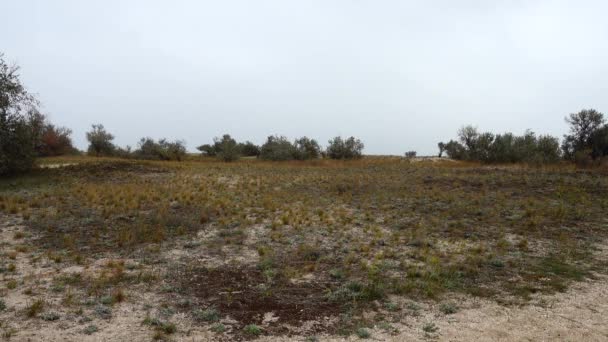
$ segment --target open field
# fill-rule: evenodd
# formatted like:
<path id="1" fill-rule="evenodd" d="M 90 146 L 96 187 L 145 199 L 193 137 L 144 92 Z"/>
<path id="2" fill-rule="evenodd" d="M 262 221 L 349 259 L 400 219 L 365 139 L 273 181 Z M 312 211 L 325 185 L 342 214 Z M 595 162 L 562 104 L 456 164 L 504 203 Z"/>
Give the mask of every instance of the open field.
<path id="1" fill-rule="evenodd" d="M 2 338 L 14 340 L 80 341 L 121 340 L 141 341 L 160 340 L 352 340 L 369 337 L 382 340 L 478 340 L 567 339 L 606 340 L 608 333 L 602 319 L 608 313 L 606 268 L 608 260 L 608 178 L 606 172 L 576 170 L 568 164 L 538 168 L 519 166 L 488 166 L 450 161 L 410 161 L 400 158 L 366 158 L 357 161 L 263 162 L 252 159 L 228 164 L 213 161 L 161 162 L 130 161 L 77 157 L 42 160 L 47 167 L 18 178 L 0 180 L 1 237 L 0 282 L 0 330 Z"/>

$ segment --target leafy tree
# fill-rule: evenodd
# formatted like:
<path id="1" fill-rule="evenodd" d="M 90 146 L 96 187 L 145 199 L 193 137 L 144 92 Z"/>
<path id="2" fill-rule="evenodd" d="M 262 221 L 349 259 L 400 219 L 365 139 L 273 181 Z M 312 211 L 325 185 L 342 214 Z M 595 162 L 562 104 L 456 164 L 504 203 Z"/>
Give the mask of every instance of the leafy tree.
<path id="1" fill-rule="evenodd" d="M 34 115 L 39 113 L 37 109 L 38 101 L 28 93 L 20 81 L 18 73 L 19 67 L 15 66 L 9 66 L 4 59 L 4 55 L 0 53 L 0 175 L 12 174 L 26 171 L 33 167 L 35 160 L 37 140 L 38 136 L 36 129 L 32 125 L 35 119 Z"/>
<path id="2" fill-rule="evenodd" d="M 351 137 L 345 140 L 341 137 L 338 136 L 330 140 L 326 152 L 329 158 L 334 159 L 357 159 L 362 157 L 362 152 L 364 145 L 360 140 L 355 138 L 351 136 Z"/>
<path id="3" fill-rule="evenodd" d="M 114 153 L 116 148 L 112 142 L 114 140 L 114 136 L 106 131 L 102 124 L 93 124 L 91 131 L 86 133 L 86 137 L 89 142 L 88 154 L 96 156 L 112 156 Z"/>
<path id="4" fill-rule="evenodd" d="M 570 126 L 570 134 L 564 136 L 564 140 L 562 145 L 562 149 L 566 158 L 572 159 L 576 153 L 585 150 L 591 150 L 591 143 L 590 139 L 593 133 L 603 125 L 605 121 L 603 114 L 593 109 L 584 109 L 577 113 L 572 113 L 567 117 L 565 119 Z"/>

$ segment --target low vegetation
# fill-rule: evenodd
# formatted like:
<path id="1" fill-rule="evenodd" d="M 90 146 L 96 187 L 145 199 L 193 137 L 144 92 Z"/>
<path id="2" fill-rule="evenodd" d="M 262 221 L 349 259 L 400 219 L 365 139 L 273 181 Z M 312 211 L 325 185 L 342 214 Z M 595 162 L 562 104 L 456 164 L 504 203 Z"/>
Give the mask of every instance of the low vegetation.
<path id="1" fill-rule="evenodd" d="M 314 323 L 314 331 L 365 336 L 369 326 L 386 321 L 387 316 L 414 315 L 417 301 L 437 301 L 436 312 L 446 315 L 458 313 L 458 305 L 444 299 L 455 293 L 487 298 L 506 304 L 526 304 L 540 294 L 552 294 L 605 269 L 606 264 L 595 256 L 596 245 L 605 239 L 608 182 L 600 170 L 578 171 L 568 165 L 539 168 L 517 166 L 492 170 L 474 163 L 448 162 L 409 163 L 401 158 L 365 158 L 348 163 L 330 160 L 287 163 L 199 161 L 168 162 L 89 158 L 80 157 L 78 165 L 42 170 L 0 184 L 0 207 L 5 215 L 26 215 L 27 234 L 11 235 L 16 244 L 31 244 L 16 254 L 7 254 L 0 266 L 8 277 L 5 287 L 20 269 L 11 268 L 22 252 L 41 251 L 54 266 L 98 264 L 87 273 L 56 277 L 48 290 L 72 311 L 81 306 L 93 320 L 109 320 L 119 307 L 137 300 L 130 291 L 151 291 L 158 300 L 158 320 L 147 324 L 159 338 L 177 333 L 170 317 L 179 313 L 195 323 L 234 339 L 286 333 L 284 324 L 296 326 L 326 316 L 337 317 L 332 323 Z M 21 282 L 14 291 L 33 292 L 25 317 L 61 322 L 66 313 L 36 302 L 41 290 Z M 276 323 L 263 323 L 268 312 L 280 316 Z M 236 320 L 227 324 L 226 316 Z"/>

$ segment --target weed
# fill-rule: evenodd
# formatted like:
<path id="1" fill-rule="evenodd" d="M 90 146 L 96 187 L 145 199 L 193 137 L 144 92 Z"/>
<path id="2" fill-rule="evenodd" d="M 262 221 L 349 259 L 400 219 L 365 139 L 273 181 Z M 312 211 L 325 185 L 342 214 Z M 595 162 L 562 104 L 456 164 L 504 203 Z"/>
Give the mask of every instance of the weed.
<path id="1" fill-rule="evenodd" d="M 41 315 L 41 318 L 46 321 L 55 321 L 60 319 L 60 315 L 58 313 L 54 312 L 48 312 Z"/>
<path id="2" fill-rule="evenodd" d="M 252 336 L 257 336 L 261 334 L 262 333 L 262 329 L 258 326 L 254 324 L 250 324 L 250 325 L 245 326 L 243 330 L 245 333 L 246 334 Z"/>
<path id="3" fill-rule="evenodd" d="M 110 319 L 112 316 L 112 309 L 109 307 L 105 305 L 97 305 L 94 309 L 95 314 L 99 317 L 105 319 Z"/>
<path id="4" fill-rule="evenodd" d="M 220 316 L 218 312 L 213 308 L 208 308 L 210 309 L 198 310 L 194 311 L 194 316 L 199 319 L 206 322 L 215 322 L 219 320 Z"/>
<path id="5" fill-rule="evenodd" d="M 226 328 L 224 324 L 218 323 L 216 324 L 214 324 L 211 328 L 212 331 L 218 333 L 222 333 L 226 331 Z"/>
<path id="6" fill-rule="evenodd" d="M 45 304 L 44 300 L 38 299 L 26 306 L 26 316 L 30 318 L 36 317 L 43 309 Z"/>
<path id="7" fill-rule="evenodd" d="M 365 328 L 359 328 L 356 330 L 356 334 L 359 338 L 363 339 L 366 339 L 371 337 L 371 333 Z"/>
<path id="8" fill-rule="evenodd" d="M 99 331 L 98 327 L 94 325 L 88 325 L 83 331 L 84 334 L 89 335 L 93 334 Z"/>
<path id="9" fill-rule="evenodd" d="M 449 302 L 448 302 L 440 305 L 440 308 L 439 308 L 441 312 L 447 315 L 453 314 L 457 312 L 459 308 L 458 307 L 455 303 Z"/>
<path id="10" fill-rule="evenodd" d="M 439 329 L 434 323 L 430 322 L 429 323 L 425 323 L 422 328 L 422 330 L 426 333 L 433 333 L 439 330 Z"/>

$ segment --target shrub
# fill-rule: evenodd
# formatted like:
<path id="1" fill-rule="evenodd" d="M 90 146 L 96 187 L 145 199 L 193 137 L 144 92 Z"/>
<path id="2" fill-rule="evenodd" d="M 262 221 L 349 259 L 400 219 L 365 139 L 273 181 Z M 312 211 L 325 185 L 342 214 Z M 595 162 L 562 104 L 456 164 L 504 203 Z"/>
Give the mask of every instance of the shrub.
<path id="1" fill-rule="evenodd" d="M 405 157 L 409 159 L 415 158 L 417 156 L 417 152 L 415 151 L 409 151 L 405 153 Z"/>
<path id="2" fill-rule="evenodd" d="M 261 334 L 262 333 L 262 329 L 258 326 L 254 324 L 250 324 L 250 325 L 245 326 L 244 331 L 247 334 L 253 336 L 257 336 Z"/>
<path id="3" fill-rule="evenodd" d="M 91 131 L 86 133 L 86 137 L 89 142 L 88 153 L 89 155 L 98 156 L 112 156 L 114 153 L 116 148 L 112 142 L 114 138 L 114 136 L 106 131 L 102 124 L 93 124 Z"/>
<path id="4" fill-rule="evenodd" d="M 213 146 L 209 144 L 205 144 L 198 147 L 197 148 L 203 155 L 210 156 L 216 156 L 216 152 L 214 146 Z"/>
<path id="5" fill-rule="evenodd" d="M 76 152 L 76 150 L 73 146 L 71 138 L 72 131 L 70 129 L 63 127 L 57 127 L 52 124 L 47 123 L 44 127 L 41 134 L 40 143 L 37 147 L 37 152 L 39 156 L 57 156 L 61 155 L 72 154 Z"/>
<path id="6" fill-rule="evenodd" d="M 321 149 L 319 145 L 315 139 L 310 139 L 307 137 L 301 137 L 294 142 L 294 159 L 301 160 L 305 160 L 318 159 L 321 155 Z"/>
<path id="7" fill-rule="evenodd" d="M 248 157 L 255 157 L 259 156 L 260 152 L 260 147 L 249 141 L 244 142 L 246 143 L 239 143 L 238 145 L 241 155 Z"/>
<path id="8" fill-rule="evenodd" d="M 213 145 L 205 144 L 196 148 L 204 155 L 209 156 L 215 156 L 222 160 L 226 162 L 230 162 L 235 161 L 239 159 L 241 155 L 241 149 L 242 145 L 237 143 L 229 134 L 224 134 L 221 138 L 215 137 Z"/>
<path id="9" fill-rule="evenodd" d="M 365 145 L 358 139 L 351 137 L 345 140 L 340 137 L 336 137 L 330 140 L 326 152 L 328 157 L 332 159 L 357 159 L 362 157 L 362 151 Z"/>
<path id="10" fill-rule="evenodd" d="M 553 163 L 559 161 L 561 157 L 560 147 L 557 138 L 546 135 L 537 137 L 534 132 L 528 130 L 521 136 L 516 136 L 512 133 L 508 133 L 495 135 L 491 133 L 479 133 L 476 129 L 471 126 L 467 126 L 458 131 L 459 141 L 451 141 L 445 145 L 445 150 L 452 159 L 478 161 L 486 163 L 514 163 L 518 162 L 533 163 Z"/>
<path id="11" fill-rule="evenodd" d="M 286 137 L 282 136 L 278 136 L 269 136 L 266 141 L 261 147 L 260 154 L 260 158 L 266 160 L 278 161 L 293 160 L 297 152 L 296 148 Z"/>
<path id="12" fill-rule="evenodd" d="M 138 145 L 138 149 L 133 153 L 136 158 L 152 160 L 172 160 L 179 161 L 183 160 L 186 155 L 186 149 L 183 142 L 179 141 L 170 142 L 165 139 L 162 139 L 157 142 L 153 139 L 148 137 L 141 139 Z M 124 153 L 128 154 L 128 151 L 123 152 Z"/>
<path id="13" fill-rule="evenodd" d="M 239 146 L 236 141 L 236 140 L 226 133 L 221 139 L 217 138 L 214 139 L 214 143 L 218 158 L 226 162 L 230 162 L 238 160 L 240 157 L 240 151 Z"/>
<path id="14" fill-rule="evenodd" d="M 358 328 L 356 331 L 357 336 L 362 339 L 367 339 L 371 337 L 371 333 L 367 329 L 363 328 Z"/>

